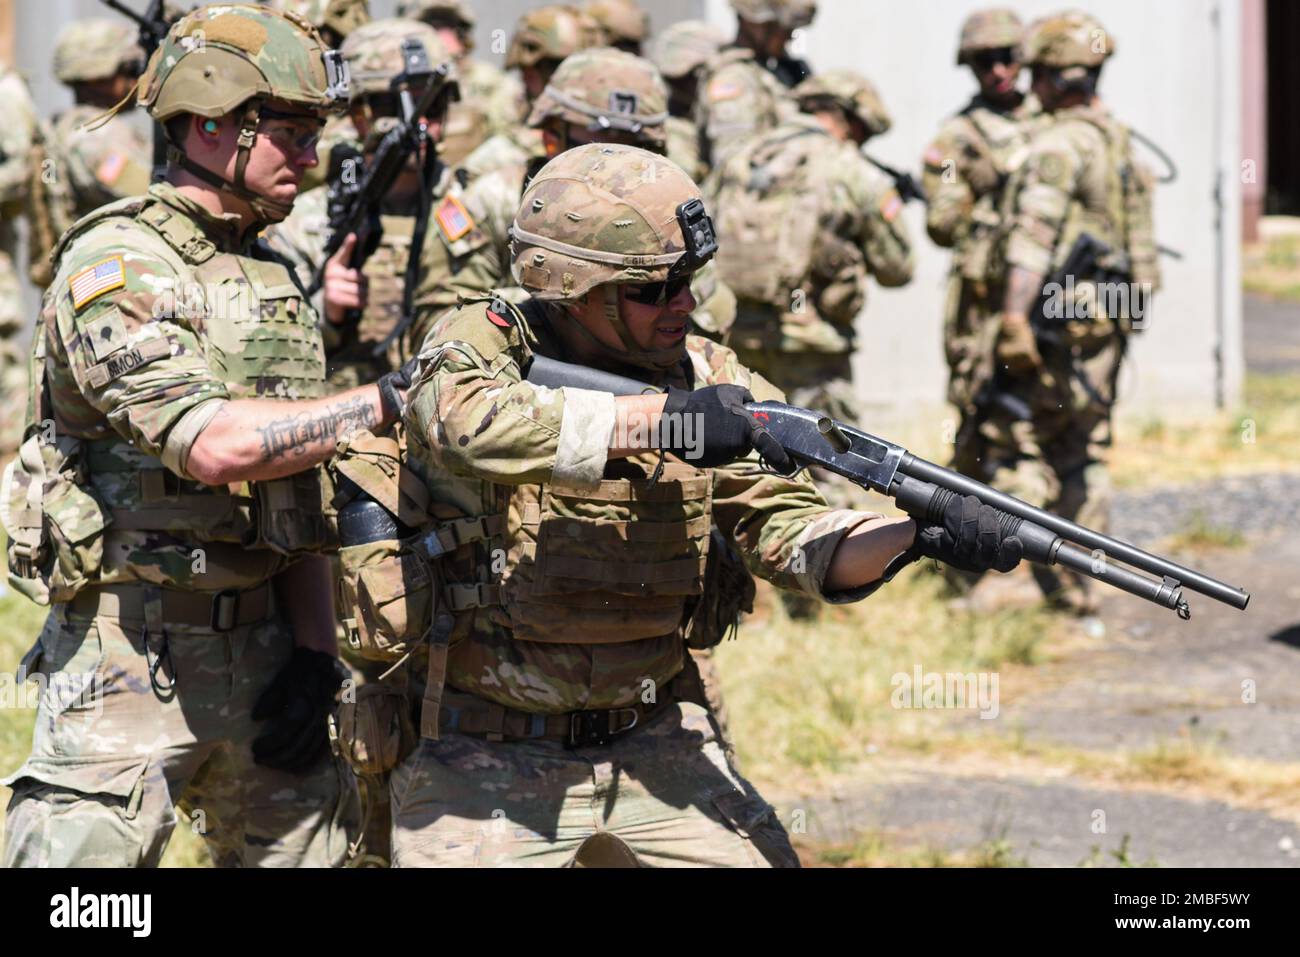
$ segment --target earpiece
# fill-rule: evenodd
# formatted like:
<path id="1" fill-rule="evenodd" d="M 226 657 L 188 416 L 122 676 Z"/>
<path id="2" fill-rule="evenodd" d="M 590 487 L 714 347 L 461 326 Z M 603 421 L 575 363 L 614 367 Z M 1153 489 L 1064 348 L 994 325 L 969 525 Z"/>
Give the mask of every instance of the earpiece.
<path id="1" fill-rule="evenodd" d="M 219 128 L 219 124 L 214 119 L 208 119 L 203 122 L 202 127 L 204 131 L 209 134 L 214 134 L 218 132 Z"/>

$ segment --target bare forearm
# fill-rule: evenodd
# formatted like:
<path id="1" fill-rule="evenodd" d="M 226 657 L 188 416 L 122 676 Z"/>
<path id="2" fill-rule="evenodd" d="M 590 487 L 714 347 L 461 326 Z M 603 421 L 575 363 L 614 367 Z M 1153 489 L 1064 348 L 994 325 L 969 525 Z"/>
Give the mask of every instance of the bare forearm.
<path id="1" fill-rule="evenodd" d="M 276 576 L 277 598 L 283 603 L 296 645 L 337 656 L 335 629 L 331 564 L 327 556 L 309 555 L 299 560 Z"/>
<path id="2" fill-rule="evenodd" d="M 840 543 L 833 554 L 823 585 L 823 590 L 828 593 L 851 590 L 875 582 L 881 578 L 890 561 L 911 547 L 916 533 L 916 523 L 910 518 L 879 518 L 862 523 L 852 530 Z"/>
<path id="3" fill-rule="evenodd" d="M 274 479 L 301 472 L 330 459 L 342 437 L 362 429 L 381 430 L 392 421 L 384 414 L 378 387 L 371 385 L 319 399 L 288 402 L 263 399 L 245 399 L 226 402 L 199 434 L 190 449 L 187 472 L 207 484 L 217 485 L 232 482 Z"/>
<path id="4" fill-rule="evenodd" d="M 624 396 L 616 398 L 616 416 L 614 429 L 610 440 L 609 459 L 624 458 L 646 450 L 656 448 L 660 417 L 666 401 L 666 395 L 662 394 L 636 396 Z"/>
<path id="5" fill-rule="evenodd" d="M 1009 272 L 1004 302 L 1003 311 L 1007 313 L 1028 316 L 1036 301 L 1043 285 L 1044 277 L 1027 269 L 1013 265 Z"/>

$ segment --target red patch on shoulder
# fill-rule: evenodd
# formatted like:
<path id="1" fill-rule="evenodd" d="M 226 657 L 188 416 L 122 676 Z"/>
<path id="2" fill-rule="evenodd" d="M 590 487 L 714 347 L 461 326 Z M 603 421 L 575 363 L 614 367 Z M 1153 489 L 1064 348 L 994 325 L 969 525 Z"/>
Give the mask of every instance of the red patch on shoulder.
<path id="1" fill-rule="evenodd" d="M 502 328 L 510 328 L 512 323 L 507 319 L 490 309 L 486 310 L 487 318 L 495 325 Z"/>

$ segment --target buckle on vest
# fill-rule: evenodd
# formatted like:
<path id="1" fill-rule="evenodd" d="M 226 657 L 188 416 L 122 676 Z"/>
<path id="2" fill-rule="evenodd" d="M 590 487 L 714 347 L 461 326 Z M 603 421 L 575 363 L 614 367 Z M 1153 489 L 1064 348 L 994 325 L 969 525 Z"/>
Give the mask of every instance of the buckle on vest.
<path id="1" fill-rule="evenodd" d="M 569 750 L 595 745 L 604 746 L 636 727 L 640 715 L 634 707 L 624 707 L 615 709 L 573 712 L 569 716 L 569 730 L 564 742 L 564 747 Z M 630 723 L 620 727 L 616 723 L 616 715 L 628 714 L 631 718 Z"/>
<path id="2" fill-rule="evenodd" d="M 212 599 L 210 624 L 213 631 L 218 632 L 227 632 L 232 630 L 236 627 L 238 620 L 238 615 L 240 592 L 234 589 L 228 589 L 216 593 Z"/>

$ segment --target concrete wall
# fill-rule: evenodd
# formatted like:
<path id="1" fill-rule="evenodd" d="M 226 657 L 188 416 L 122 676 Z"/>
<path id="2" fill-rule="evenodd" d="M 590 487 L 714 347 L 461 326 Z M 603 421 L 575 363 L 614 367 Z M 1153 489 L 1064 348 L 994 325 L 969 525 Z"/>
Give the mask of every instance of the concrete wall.
<path id="1" fill-rule="evenodd" d="M 1158 239 L 1184 253 L 1182 261 L 1165 260 L 1165 290 L 1157 299 L 1150 328 L 1137 342 L 1122 383 L 1124 411 L 1173 419 L 1201 413 L 1238 395 L 1242 373 L 1240 322 L 1240 197 L 1241 14 L 1239 0 L 1082 0 L 1116 37 L 1118 52 L 1103 76 L 1102 94 L 1116 114 L 1159 143 L 1179 163 L 1179 181 L 1157 191 Z M 896 121 L 893 130 L 870 147 L 884 161 L 912 169 L 943 118 L 961 106 L 971 94 L 973 79 L 953 62 L 960 22 L 981 0 L 929 0 L 904 5 L 884 0 L 823 0 L 817 21 L 798 41 L 816 68 L 854 67 L 876 81 Z M 875 422 L 914 418 L 920 413 L 940 423 L 945 374 L 940 349 L 940 323 L 948 257 L 925 238 L 922 209 L 914 206 L 907 211 L 919 254 L 915 281 L 903 290 L 873 290 L 861 322 L 860 381 Z M 61 24 L 78 17 L 112 15 L 95 0 L 26 0 L 15 4 L 17 24 L 16 62 L 29 78 L 39 106 L 48 113 L 69 103 L 67 93 L 48 72 L 54 39 Z M 541 4 L 518 0 L 471 0 L 480 20 L 476 31 L 481 56 L 502 56 L 513 21 L 523 9 Z M 702 13 L 730 30 L 734 21 L 727 0 L 663 0 L 650 4 L 652 27 Z M 1021 0 L 1015 5 L 1028 20 L 1059 8 L 1062 0 Z M 390 14 L 397 0 L 371 0 L 376 15 Z"/>

